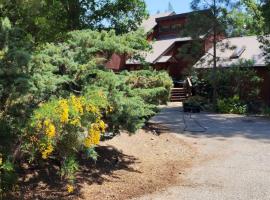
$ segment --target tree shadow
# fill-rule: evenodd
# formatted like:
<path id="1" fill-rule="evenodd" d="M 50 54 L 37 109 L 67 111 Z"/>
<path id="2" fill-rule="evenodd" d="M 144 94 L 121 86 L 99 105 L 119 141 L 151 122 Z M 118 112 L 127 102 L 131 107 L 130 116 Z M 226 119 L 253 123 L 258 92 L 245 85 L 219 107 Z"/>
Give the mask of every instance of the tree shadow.
<path id="1" fill-rule="evenodd" d="M 98 154 L 98 158 L 96 162 L 92 160 L 88 159 L 80 159 L 79 162 L 80 168 L 76 176 L 75 182 L 76 184 L 76 190 L 74 195 L 69 195 L 66 190 L 66 186 L 60 178 L 59 173 L 59 163 L 52 161 L 45 163 L 43 168 L 36 166 L 27 167 L 27 169 L 20 171 L 19 176 L 19 183 L 18 181 L 19 191 L 16 193 L 10 194 L 6 199 L 24 199 L 28 200 L 33 199 L 43 200 L 68 199 L 75 199 L 75 194 L 77 198 L 81 195 L 82 184 L 86 183 L 90 185 L 95 184 L 103 185 L 102 184 L 107 181 L 111 181 L 111 179 L 121 179 L 114 173 L 119 170 L 124 170 L 129 172 L 138 173 L 142 173 L 139 171 L 134 169 L 133 165 L 140 162 L 136 157 L 124 154 L 120 151 L 112 146 L 100 146 L 95 149 Z"/>
<path id="2" fill-rule="evenodd" d="M 222 139 L 239 136 L 240 137 L 257 140 L 261 140 L 263 142 L 270 142 L 270 120 L 266 118 L 260 117 L 250 116 L 231 114 L 226 114 L 208 113 L 204 112 L 200 113 L 185 113 L 182 111 L 182 107 L 169 107 L 163 108 L 161 112 L 157 115 L 151 119 L 151 123 L 161 124 L 164 126 L 166 126 L 173 132 L 195 138 L 204 137 Z"/>

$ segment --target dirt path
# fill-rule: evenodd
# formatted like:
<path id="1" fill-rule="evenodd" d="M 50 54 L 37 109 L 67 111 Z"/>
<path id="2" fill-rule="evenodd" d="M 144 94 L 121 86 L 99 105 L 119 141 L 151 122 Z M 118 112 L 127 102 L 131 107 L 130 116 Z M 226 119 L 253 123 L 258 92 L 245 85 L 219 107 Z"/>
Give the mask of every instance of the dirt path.
<path id="1" fill-rule="evenodd" d="M 102 200 L 107 199 L 114 200 L 120 200 L 129 199 L 157 191 L 160 191 L 181 182 L 185 174 L 186 169 L 190 167 L 196 151 L 189 144 L 169 133 L 164 133 L 158 136 L 152 133 L 141 130 L 136 134 L 132 136 L 124 134 L 102 144 L 100 148 L 100 155 L 102 158 L 97 165 L 98 170 L 96 178 L 93 169 L 85 169 L 79 176 L 83 181 L 80 186 L 81 188 L 81 195 L 80 199 L 94 200 Z M 91 177 L 90 179 L 86 177 Z"/>
<path id="2" fill-rule="evenodd" d="M 170 105 L 163 110 L 160 114 L 153 119 L 155 122 L 164 124 L 171 128 L 174 132 L 179 133 L 179 138 L 194 145 L 198 149 L 198 153 L 195 163 L 182 182 L 178 185 L 170 187 L 166 190 L 137 198 L 137 200 L 206 200 L 270 200 L 270 121 L 265 119 L 252 117 L 246 117 L 235 115 L 199 114 L 194 114 L 190 116 L 184 116 L 180 110 L 178 105 Z"/>

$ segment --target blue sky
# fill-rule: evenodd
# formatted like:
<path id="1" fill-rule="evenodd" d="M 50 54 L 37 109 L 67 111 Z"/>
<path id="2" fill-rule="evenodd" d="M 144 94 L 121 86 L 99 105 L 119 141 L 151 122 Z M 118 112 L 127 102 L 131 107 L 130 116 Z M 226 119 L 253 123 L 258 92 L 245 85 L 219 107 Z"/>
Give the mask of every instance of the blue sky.
<path id="1" fill-rule="evenodd" d="M 150 14 L 155 14 L 158 10 L 161 12 L 167 11 L 169 2 L 171 3 L 176 13 L 181 13 L 190 11 L 190 4 L 191 0 L 145 0 L 148 7 L 148 12 L 149 10 Z"/>

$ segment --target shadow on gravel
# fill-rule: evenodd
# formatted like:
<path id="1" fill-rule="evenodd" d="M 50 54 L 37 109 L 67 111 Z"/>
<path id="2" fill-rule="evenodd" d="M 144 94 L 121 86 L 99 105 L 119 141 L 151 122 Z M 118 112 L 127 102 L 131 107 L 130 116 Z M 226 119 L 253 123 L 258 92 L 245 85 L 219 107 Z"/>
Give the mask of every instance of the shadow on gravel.
<path id="1" fill-rule="evenodd" d="M 45 169 L 45 166 L 49 168 L 49 170 L 41 170 L 34 166 L 27 166 L 25 170 L 20 172 L 18 186 L 20 191 L 5 198 L 10 200 L 14 199 L 37 200 L 74 199 L 75 197 L 67 194 L 65 184 L 61 180 L 59 176 L 60 175 L 55 172 L 59 171 L 59 163 L 53 162 L 55 161 L 51 161 L 43 164 Z M 131 165 L 139 162 L 135 157 L 124 154 L 113 147 L 109 146 L 101 146 L 96 149 L 99 156 L 97 161 L 82 159 L 79 160 L 80 164 L 80 169 L 76 176 L 76 186 L 78 186 L 75 193 L 76 197 L 80 196 L 81 195 L 80 191 L 82 186 L 85 183 L 90 184 L 103 184 L 104 181 L 109 181 L 108 178 L 113 178 L 115 179 L 120 178 L 114 175 L 114 172 L 118 170 L 124 170 L 135 173 L 140 173 L 142 172 L 133 169 Z"/>
<path id="2" fill-rule="evenodd" d="M 185 113 L 182 111 L 182 107 L 167 107 L 162 109 L 160 113 L 151 119 L 151 123 L 155 123 L 163 125 L 168 127 L 172 131 L 177 133 L 186 135 L 192 137 L 206 137 L 213 138 L 211 137 L 226 138 L 238 136 L 251 139 L 260 140 L 266 142 L 270 142 L 270 120 L 266 118 L 249 116 L 228 114 L 203 113 Z"/>

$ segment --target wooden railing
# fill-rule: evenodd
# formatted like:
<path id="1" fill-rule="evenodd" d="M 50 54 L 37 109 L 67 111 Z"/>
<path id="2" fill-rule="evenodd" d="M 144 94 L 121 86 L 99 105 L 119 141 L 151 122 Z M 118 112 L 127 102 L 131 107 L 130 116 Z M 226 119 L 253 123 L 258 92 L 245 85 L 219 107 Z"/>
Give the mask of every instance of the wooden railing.
<path id="1" fill-rule="evenodd" d="M 187 95 L 188 97 L 192 96 L 192 89 L 193 85 L 191 79 L 188 77 L 187 77 L 185 86 L 184 86 L 186 90 Z"/>

